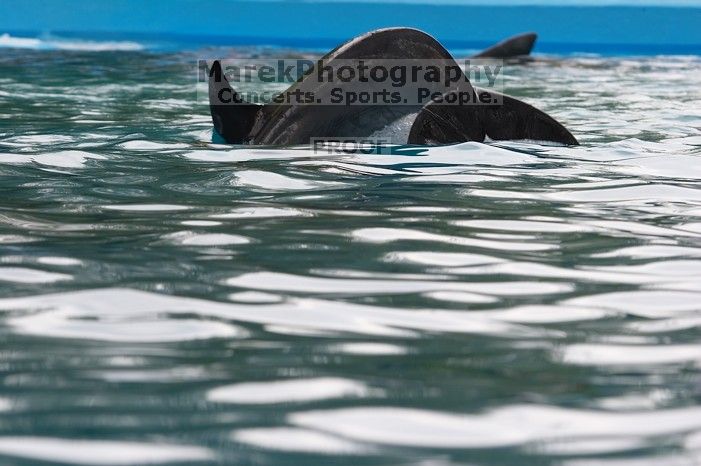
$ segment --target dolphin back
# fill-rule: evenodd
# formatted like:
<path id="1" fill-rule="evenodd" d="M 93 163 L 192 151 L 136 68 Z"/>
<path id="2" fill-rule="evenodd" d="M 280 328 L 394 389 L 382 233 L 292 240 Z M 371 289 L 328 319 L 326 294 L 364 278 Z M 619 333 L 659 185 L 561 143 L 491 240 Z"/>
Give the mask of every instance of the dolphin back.
<path id="1" fill-rule="evenodd" d="M 253 141 L 258 144 L 277 145 L 309 144 L 311 138 L 367 136 L 381 129 L 393 121 L 409 114 L 419 112 L 421 105 L 265 105 L 265 118 L 259 130 L 253 137 Z M 459 68 L 449 52 L 434 38 L 425 32 L 411 28 L 389 28 L 372 31 L 355 38 L 335 48 L 317 62 L 317 67 L 322 64 L 338 68 L 338 64 L 348 60 L 368 60 L 378 62 L 386 60 L 435 60 Z M 313 69 L 283 93 L 291 95 L 300 90 L 311 91 L 317 97 L 326 102 L 330 101 L 329 95 L 338 84 L 319 82 L 314 78 L 315 73 Z M 367 84 L 367 89 L 372 90 L 371 84 Z M 443 92 L 445 88 L 436 88 Z M 469 81 L 463 85 L 470 86 Z"/>

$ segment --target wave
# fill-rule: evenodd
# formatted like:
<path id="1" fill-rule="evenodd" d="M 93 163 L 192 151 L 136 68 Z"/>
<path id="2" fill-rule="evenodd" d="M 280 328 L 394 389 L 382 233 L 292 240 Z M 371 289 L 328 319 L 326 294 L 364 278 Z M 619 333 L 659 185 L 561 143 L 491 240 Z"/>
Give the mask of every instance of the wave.
<path id="1" fill-rule="evenodd" d="M 0 48 L 14 48 L 40 50 L 53 50 L 86 51 L 96 52 L 105 51 L 137 51 L 144 50 L 145 46 L 139 43 L 130 41 L 98 41 L 58 38 L 54 36 L 39 38 L 18 37 L 5 33 L 0 35 Z"/>

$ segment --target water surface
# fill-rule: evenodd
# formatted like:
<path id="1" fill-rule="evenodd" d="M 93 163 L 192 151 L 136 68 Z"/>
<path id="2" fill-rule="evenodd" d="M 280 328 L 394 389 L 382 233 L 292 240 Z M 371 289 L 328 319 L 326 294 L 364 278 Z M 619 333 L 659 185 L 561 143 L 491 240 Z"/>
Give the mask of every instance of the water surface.
<path id="1" fill-rule="evenodd" d="M 315 153 L 309 148 L 242 148 L 212 144 L 209 110 L 195 101 L 194 60 L 202 55 L 262 53 L 246 49 L 171 53 L 133 51 L 31 50 L 3 49 L 0 60 L 0 463 L 10 465 L 63 464 L 130 465 L 155 464 L 231 465 L 604 465 L 695 465 L 701 463 L 701 188 L 701 63 L 697 57 L 569 57 L 507 66 L 506 91 L 546 110 L 574 131 L 582 147 L 549 147 L 526 143 L 464 144 L 435 148 L 394 146 L 379 154 Z"/>

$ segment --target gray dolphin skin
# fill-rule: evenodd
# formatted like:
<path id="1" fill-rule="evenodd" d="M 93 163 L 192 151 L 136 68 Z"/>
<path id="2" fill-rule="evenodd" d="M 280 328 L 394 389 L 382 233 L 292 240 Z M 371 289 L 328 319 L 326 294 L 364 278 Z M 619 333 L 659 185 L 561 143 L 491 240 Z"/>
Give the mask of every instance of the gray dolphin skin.
<path id="1" fill-rule="evenodd" d="M 448 105 L 430 101 L 425 105 L 312 105 L 283 103 L 255 104 L 244 102 L 227 80 L 219 60 L 213 63 L 209 76 L 209 97 L 211 114 L 216 131 L 227 143 L 259 145 L 307 145 L 315 138 L 349 138 L 368 137 L 401 118 L 416 115 L 406 142 L 410 144 L 446 144 L 469 141 L 483 142 L 486 136 L 494 140 L 523 139 L 554 142 L 564 144 L 577 144 L 576 139 L 563 126 L 543 112 L 516 99 L 493 92 L 474 88 L 450 54 L 435 38 L 421 31 L 409 28 L 391 28 L 369 32 L 341 45 L 324 56 L 317 63 L 331 64 L 347 60 L 434 60 L 456 71 L 462 77 L 448 90 L 441 84 L 426 83 L 430 90 L 446 97 L 455 94 L 484 92 L 501 99 L 500 105 L 460 104 Z M 279 96 L 291 97 L 301 89 L 313 91 L 315 96 L 327 98 L 338 83 L 316 82 L 308 72 Z M 221 96 L 224 91 L 235 104 L 222 104 Z M 358 90 L 359 83 L 350 83 Z M 284 98 L 282 102 L 295 101 Z"/>
<path id="2" fill-rule="evenodd" d="M 530 32 L 510 37 L 496 44 L 473 56 L 475 58 L 508 58 L 526 56 L 530 54 L 537 38 L 537 34 Z"/>
<path id="3" fill-rule="evenodd" d="M 219 62 L 214 62 L 209 79 L 209 96 L 211 113 L 216 130 L 227 142 L 241 144 L 285 145 L 308 144 L 311 138 L 352 137 L 366 136 L 409 114 L 421 111 L 421 105 L 301 105 L 279 104 L 255 105 L 251 104 L 219 105 L 223 89 L 236 100 L 241 100 L 224 76 Z M 457 73 L 462 73 L 458 65 L 446 49 L 432 37 L 419 30 L 407 28 L 393 28 L 373 31 L 355 38 L 331 51 L 319 60 L 329 65 L 346 60 L 432 60 L 448 63 L 455 68 Z M 312 90 L 315 96 L 329 102 L 329 95 L 338 84 L 314 82 L 310 74 L 302 78 L 282 93 L 283 97 L 293 96 L 298 89 Z M 469 82 L 465 79 L 463 88 L 471 89 Z M 433 90 L 440 91 L 446 89 L 436 84 Z"/>
<path id="4" fill-rule="evenodd" d="M 500 105 L 441 105 L 435 102 L 430 102 L 425 105 L 414 121 L 409 134 L 408 143 L 428 145 L 457 143 L 468 141 L 476 141 L 483 142 L 487 137 L 492 140 L 530 140 L 559 143 L 569 145 L 578 145 L 576 138 L 563 126 L 544 112 L 512 97 L 475 87 L 477 94 L 484 93 L 500 100 Z"/>

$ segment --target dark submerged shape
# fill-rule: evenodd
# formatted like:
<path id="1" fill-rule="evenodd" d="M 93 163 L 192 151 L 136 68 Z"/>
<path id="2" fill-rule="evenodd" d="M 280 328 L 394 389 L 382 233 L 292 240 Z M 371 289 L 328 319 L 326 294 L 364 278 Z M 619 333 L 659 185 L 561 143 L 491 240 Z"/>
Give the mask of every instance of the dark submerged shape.
<path id="1" fill-rule="evenodd" d="M 509 58 L 529 55 L 533 48 L 537 38 L 537 34 L 530 32 L 510 37 L 481 52 L 473 57 L 476 58 Z"/>
<path id="2" fill-rule="evenodd" d="M 576 139 L 563 126 L 543 112 L 514 98 L 503 96 L 503 106 L 486 105 L 438 105 L 430 102 L 422 107 L 417 105 L 328 105 L 252 104 L 243 102 L 224 76 L 220 63 L 215 61 L 209 80 L 210 109 L 215 129 L 228 143 L 267 145 L 306 145 L 313 138 L 343 138 L 366 137 L 404 116 L 417 113 L 407 142 L 419 144 L 443 144 L 470 141 L 484 142 L 486 135 L 495 140 L 526 139 L 577 145 Z M 451 67 L 459 67 L 447 50 L 434 38 L 419 30 L 408 28 L 391 28 L 369 32 L 339 46 L 319 60 L 332 65 L 334 60 L 436 60 Z M 313 90 L 316 96 L 328 96 L 337 83 L 315 82 L 308 73 L 281 94 L 290 96 L 298 89 Z M 460 69 L 461 78 L 448 93 L 474 90 Z M 230 92 L 236 105 L 221 105 L 218 97 L 222 91 Z M 446 94 L 445 88 L 437 84 L 434 90 Z"/>

